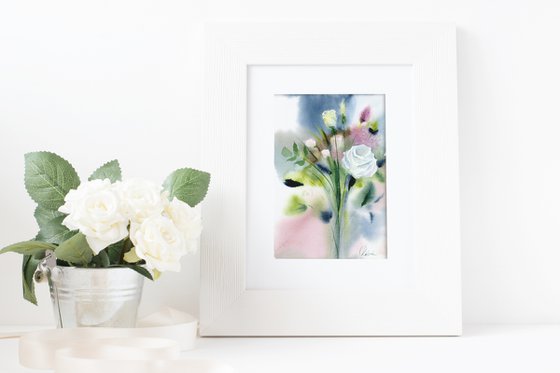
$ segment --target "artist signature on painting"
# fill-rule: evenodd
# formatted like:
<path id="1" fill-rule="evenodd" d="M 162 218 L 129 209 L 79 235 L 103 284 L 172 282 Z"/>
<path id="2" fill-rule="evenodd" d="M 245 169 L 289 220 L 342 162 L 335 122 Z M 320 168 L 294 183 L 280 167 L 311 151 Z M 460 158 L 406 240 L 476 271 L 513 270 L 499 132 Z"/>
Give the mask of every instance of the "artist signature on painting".
<path id="1" fill-rule="evenodd" d="M 366 245 L 363 246 L 359 248 L 359 255 L 363 257 L 367 257 L 374 256 L 376 255 L 372 248 L 371 248 Z"/>

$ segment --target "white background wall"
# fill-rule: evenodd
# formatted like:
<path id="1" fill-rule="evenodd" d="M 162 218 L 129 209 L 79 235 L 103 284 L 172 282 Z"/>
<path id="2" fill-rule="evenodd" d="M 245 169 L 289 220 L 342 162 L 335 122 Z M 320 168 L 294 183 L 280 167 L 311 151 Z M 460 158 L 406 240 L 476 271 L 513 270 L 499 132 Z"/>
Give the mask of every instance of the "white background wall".
<path id="1" fill-rule="evenodd" d="M 53 150 L 71 160 L 84 178 L 102 162 L 118 157 L 127 176 L 145 176 L 161 181 L 171 170 L 185 165 L 199 166 L 203 156 L 213 150 L 200 148 L 201 43 L 199 25 L 205 19 L 258 20 L 376 20 L 451 21 L 458 25 L 458 59 L 464 313 L 466 323 L 535 323 L 560 322 L 559 184 L 560 103 L 559 8 L 553 1 L 537 0 L 421 0 L 347 1 L 331 0 L 233 1 L 61 0 L 4 0 L 0 1 L 0 246 L 32 237 L 37 232 L 32 216 L 34 206 L 23 188 L 23 153 L 36 150 Z M 39 309 L 21 299 L 20 257 L 12 254 L 0 257 L 0 324 L 48 323 L 52 321 L 47 288 L 39 288 Z M 181 274 L 167 274 L 156 284 L 146 285 L 143 314 L 165 303 L 197 314 L 198 300 L 198 257 L 186 258 Z M 369 30 L 356 29 L 356 33 L 365 33 Z"/>

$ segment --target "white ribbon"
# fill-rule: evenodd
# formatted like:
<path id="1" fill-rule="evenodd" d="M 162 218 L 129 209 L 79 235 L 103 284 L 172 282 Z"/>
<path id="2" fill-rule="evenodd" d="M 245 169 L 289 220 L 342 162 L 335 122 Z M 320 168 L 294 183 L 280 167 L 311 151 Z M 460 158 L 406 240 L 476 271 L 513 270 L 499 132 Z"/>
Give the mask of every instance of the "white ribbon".
<path id="1" fill-rule="evenodd" d="M 20 364 L 28 368 L 41 369 L 53 369 L 57 373 L 89 373 L 108 372 L 131 373 L 177 373 L 181 372 L 198 373 L 233 373 L 232 367 L 209 360 L 201 359 L 180 359 L 181 351 L 192 349 L 196 340 L 197 320 L 190 315 L 170 308 L 166 308 L 141 320 L 136 328 L 81 328 L 46 330 L 24 334 L 19 340 L 19 356 Z"/>

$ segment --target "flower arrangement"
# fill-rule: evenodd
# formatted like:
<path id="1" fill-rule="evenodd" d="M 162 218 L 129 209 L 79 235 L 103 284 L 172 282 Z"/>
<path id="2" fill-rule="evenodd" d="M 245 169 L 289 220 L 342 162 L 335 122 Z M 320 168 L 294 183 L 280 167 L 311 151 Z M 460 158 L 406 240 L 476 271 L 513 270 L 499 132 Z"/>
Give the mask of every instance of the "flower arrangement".
<path id="1" fill-rule="evenodd" d="M 297 138 L 280 150 L 281 163 L 279 175 L 284 185 L 295 190 L 284 209 L 284 215 L 292 218 L 298 215 L 305 216 L 293 223 L 281 223 L 290 228 L 284 228 L 284 237 L 276 236 L 279 243 L 290 240 L 300 244 L 308 238 L 297 236 L 293 240 L 285 236 L 295 235 L 310 225 L 304 214 L 316 215 L 318 220 L 330 226 L 329 234 L 332 245 L 328 258 L 364 258 L 370 255 L 365 241 L 359 241 L 360 230 L 370 230 L 376 215 L 376 205 L 384 199 L 385 179 L 385 147 L 384 132 L 380 130 L 378 121 L 373 117 L 370 105 L 363 107 L 352 124 L 347 117 L 346 103 L 343 98 L 336 107 L 321 112 L 322 125 L 308 125 L 307 138 Z M 351 254 L 350 245 L 364 247 Z M 331 100 L 328 96 L 316 96 L 322 100 Z M 312 191 L 317 189 L 322 190 L 319 194 Z"/>
<path id="2" fill-rule="evenodd" d="M 40 230 L 33 240 L 17 243 L 0 250 L 0 254 L 10 252 L 23 254 L 22 278 L 24 298 L 37 305 L 33 280 L 36 269 L 48 251 L 53 251 L 59 266 L 71 266 L 91 268 L 127 267 L 150 279 L 156 279 L 163 271 L 180 271 L 180 258 L 186 254 L 196 251 L 202 228 L 200 213 L 196 206 L 205 198 L 211 177 L 208 173 L 190 168 L 181 168 L 170 174 L 161 186 L 146 179 L 134 179 L 122 180 L 120 166 L 117 160 L 110 161 L 93 172 L 87 181 L 81 183 L 76 171 L 69 162 L 54 153 L 46 152 L 33 152 L 25 155 L 25 186 L 29 195 L 37 204 L 34 215 Z"/>

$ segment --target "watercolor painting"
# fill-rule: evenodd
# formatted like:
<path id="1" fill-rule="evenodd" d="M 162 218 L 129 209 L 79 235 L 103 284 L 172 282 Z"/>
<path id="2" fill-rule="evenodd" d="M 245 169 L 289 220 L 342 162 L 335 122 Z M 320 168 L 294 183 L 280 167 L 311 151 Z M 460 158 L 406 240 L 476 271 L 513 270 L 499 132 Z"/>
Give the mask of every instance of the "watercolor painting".
<path id="1" fill-rule="evenodd" d="M 353 95 L 337 95 L 326 94 L 322 95 L 276 95 L 275 167 L 278 180 L 276 191 L 277 214 L 275 224 L 274 254 L 276 259 L 370 259 L 387 258 L 386 220 L 386 203 L 385 96 L 381 94 Z"/>

